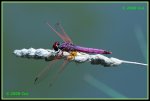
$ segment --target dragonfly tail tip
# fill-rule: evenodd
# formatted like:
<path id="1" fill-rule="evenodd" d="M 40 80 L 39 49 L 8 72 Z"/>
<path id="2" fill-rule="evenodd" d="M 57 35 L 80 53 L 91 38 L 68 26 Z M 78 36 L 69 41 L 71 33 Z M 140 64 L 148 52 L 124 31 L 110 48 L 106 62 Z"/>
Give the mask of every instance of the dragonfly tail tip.
<path id="1" fill-rule="evenodd" d="M 105 50 L 103 54 L 112 54 L 112 52 L 106 51 Z"/>

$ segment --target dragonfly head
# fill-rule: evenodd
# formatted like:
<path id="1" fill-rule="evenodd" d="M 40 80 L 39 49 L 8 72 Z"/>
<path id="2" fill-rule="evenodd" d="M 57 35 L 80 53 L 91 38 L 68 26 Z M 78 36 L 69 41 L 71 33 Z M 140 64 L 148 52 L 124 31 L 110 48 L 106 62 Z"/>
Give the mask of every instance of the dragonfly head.
<path id="1" fill-rule="evenodd" d="M 53 49 L 56 51 L 58 51 L 60 43 L 59 45 L 59 42 L 55 42 L 53 45 Z"/>

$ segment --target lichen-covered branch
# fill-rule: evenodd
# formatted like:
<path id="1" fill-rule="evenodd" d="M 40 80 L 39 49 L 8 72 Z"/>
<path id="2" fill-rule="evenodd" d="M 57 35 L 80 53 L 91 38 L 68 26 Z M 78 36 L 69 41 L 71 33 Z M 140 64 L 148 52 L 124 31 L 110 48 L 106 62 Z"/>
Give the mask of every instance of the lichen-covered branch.
<path id="1" fill-rule="evenodd" d="M 99 54 L 92 55 L 90 54 L 79 52 L 77 52 L 77 56 L 76 56 L 71 60 L 68 61 L 73 61 L 79 63 L 89 62 L 93 65 L 99 65 L 99 64 L 104 66 L 107 67 L 117 66 L 123 63 L 129 63 L 134 64 L 143 65 L 147 66 L 147 64 L 135 62 L 121 60 L 116 58 L 110 57 L 112 58 L 109 58 L 103 55 Z M 13 53 L 17 56 L 26 58 L 41 59 L 45 59 L 47 61 L 51 61 L 57 58 L 55 58 L 55 57 L 61 54 L 61 58 L 60 56 L 59 59 L 67 59 L 68 56 L 70 56 L 70 53 L 66 52 L 63 52 L 63 55 L 61 51 L 57 52 L 53 50 L 48 49 L 44 49 L 40 48 L 41 49 L 28 48 L 30 49 L 13 50 L 15 51 Z"/>

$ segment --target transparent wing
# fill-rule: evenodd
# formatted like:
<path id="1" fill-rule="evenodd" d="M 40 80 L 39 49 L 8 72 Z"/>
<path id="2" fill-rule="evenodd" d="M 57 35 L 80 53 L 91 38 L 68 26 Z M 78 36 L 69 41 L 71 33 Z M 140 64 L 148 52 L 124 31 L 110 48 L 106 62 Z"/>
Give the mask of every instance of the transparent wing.
<path id="1" fill-rule="evenodd" d="M 52 67 L 52 65 L 58 61 L 60 60 L 56 59 L 52 61 L 48 64 L 48 66 L 43 69 L 36 77 L 34 81 L 34 83 L 35 85 L 39 83 L 41 81 L 47 76 L 49 71 Z"/>
<path id="2" fill-rule="evenodd" d="M 61 73 L 62 72 L 63 72 L 66 66 L 69 62 L 68 60 L 65 60 L 63 64 L 61 65 L 59 70 L 54 76 L 52 79 L 52 81 L 49 86 L 53 86 L 52 85 L 58 78 Z"/>
<path id="3" fill-rule="evenodd" d="M 56 31 L 57 31 L 62 34 L 67 42 L 72 43 L 73 43 L 73 42 L 69 36 L 67 34 L 63 28 L 60 22 L 57 22 L 55 25 L 55 27 Z"/>
<path id="4" fill-rule="evenodd" d="M 68 42 L 72 43 L 72 42 L 71 38 L 67 35 L 63 28 L 60 24 L 61 23 L 56 23 L 55 28 L 55 30 L 47 21 L 48 26 L 61 38 L 64 42 Z"/>

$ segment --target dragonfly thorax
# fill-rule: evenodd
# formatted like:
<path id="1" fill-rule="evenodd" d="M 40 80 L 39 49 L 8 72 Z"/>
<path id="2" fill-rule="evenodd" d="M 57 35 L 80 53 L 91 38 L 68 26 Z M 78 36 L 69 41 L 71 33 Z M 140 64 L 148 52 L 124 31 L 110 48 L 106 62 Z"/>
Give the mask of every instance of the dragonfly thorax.
<path id="1" fill-rule="evenodd" d="M 74 51 L 74 45 L 72 43 L 68 42 L 64 42 L 60 43 L 60 45 L 58 47 L 58 49 L 69 52 L 70 51 Z"/>

